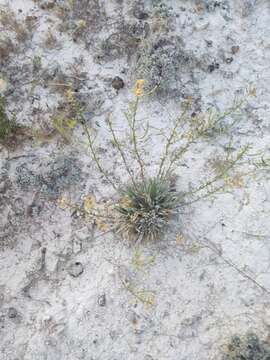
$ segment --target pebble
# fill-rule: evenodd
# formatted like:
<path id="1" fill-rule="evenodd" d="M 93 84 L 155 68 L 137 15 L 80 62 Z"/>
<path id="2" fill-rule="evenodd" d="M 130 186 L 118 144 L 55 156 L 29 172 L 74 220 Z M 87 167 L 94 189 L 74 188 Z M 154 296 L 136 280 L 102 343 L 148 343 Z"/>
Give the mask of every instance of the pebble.
<path id="1" fill-rule="evenodd" d="M 10 307 L 8 310 L 8 317 L 11 318 L 16 318 L 18 314 L 17 310 L 13 307 Z"/>
<path id="2" fill-rule="evenodd" d="M 231 56 L 230 58 L 226 58 L 226 60 L 225 60 L 227 64 L 231 64 L 233 62 L 233 58 Z"/>
<path id="3" fill-rule="evenodd" d="M 72 263 L 69 267 L 68 272 L 72 277 L 76 277 L 80 276 L 83 272 L 84 270 L 83 265 L 79 262 L 76 262 Z"/>
<path id="4" fill-rule="evenodd" d="M 116 76 L 112 81 L 112 87 L 117 90 L 119 90 L 123 88 L 124 86 L 124 82 L 121 77 Z"/>
<path id="5" fill-rule="evenodd" d="M 5 193 L 5 192 L 7 189 L 7 185 L 6 181 L 2 180 L 4 181 L 0 181 L 0 193 Z"/>
<path id="6" fill-rule="evenodd" d="M 142 10 L 138 9 L 134 9 L 133 13 L 134 17 L 140 20 L 145 20 L 149 18 L 149 17 L 148 13 Z"/>
<path id="7" fill-rule="evenodd" d="M 214 70 L 219 69 L 219 64 L 217 63 L 213 63 L 212 65 L 211 63 L 208 67 L 208 70 L 211 74 Z"/>
<path id="8" fill-rule="evenodd" d="M 102 307 L 106 306 L 106 296 L 107 295 L 103 294 L 99 296 L 98 299 L 98 305 Z"/>
<path id="9" fill-rule="evenodd" d="M 197 31 L 201 31 L 207 29 L 209 25 L 209 22 L 207 21 L 199 21 L 194 27 L 195 30 Z"/>
<path id="10" fill-rule="evenodd" d="M 234 76 L 233 72 L 228 71 L 224 71 L 223 74 L 223 78 L 228 79 L 232 79 Z"/>
<path id="11" fill-rule="evenodd" d="M 231 53 L 234 54 L 238 53 L 240 49 L 241 48 L 237 45 L 235 45 L 231 47 Z"/>

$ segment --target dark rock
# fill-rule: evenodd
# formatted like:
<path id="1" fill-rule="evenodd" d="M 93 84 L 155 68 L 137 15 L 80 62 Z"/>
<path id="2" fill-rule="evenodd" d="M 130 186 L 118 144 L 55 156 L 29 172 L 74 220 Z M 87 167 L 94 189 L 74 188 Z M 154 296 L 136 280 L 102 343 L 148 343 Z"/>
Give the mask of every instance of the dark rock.
<path id="1" fill-rule="evenodd" d="M 112 87 L 117 90 L 119 90 L 123 88 L 124 86 L 124 82 L 121 77 L 116 76 L 112 81 Z"/>
<path id="2" fill-rule="evenodd" d="M 209 65 L 208 68 L 208 72 L 213 73 L 211 72 L 215 71 L 217 68 L 218 70 L 220 65 L 217 63 L 213 63 Z"/>
<path id="3" fill-rule="evenodd" d="M 73 277 L 77 277 L 81 275 L 82 274 L 84 270 L 83 265 L 79 262 L 75 262 L 71 264 L 68 269 L 68 273 Z"/>
<path id="4" fill-rule="evenodd" d="M 18 314 L 17 310 L 13 307 L 10 307 L 8 310 L 8 317 L 11 318 L 16 318 Z"/>
<path id="5" fill-rule="evenodd" d="M 225 60 L 227 64 L 231 64 L 233 62 L 233 58 L 231 56 L 230 58 L 226 58 L 226 60 Z"/>
<path id="6" fill-rule="evenodd" d="M 238 53 L 240 49 L 241 48 L 237 45 L 235 45 L 231 47 L 231 53 L 234 54 Z"/>

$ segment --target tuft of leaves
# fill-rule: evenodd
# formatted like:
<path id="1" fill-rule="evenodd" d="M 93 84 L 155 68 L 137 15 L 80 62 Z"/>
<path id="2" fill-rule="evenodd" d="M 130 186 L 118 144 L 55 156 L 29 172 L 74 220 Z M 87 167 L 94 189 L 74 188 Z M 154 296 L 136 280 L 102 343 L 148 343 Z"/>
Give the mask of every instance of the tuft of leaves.
<path id="1" fill-rule="evenodd" d="M 234 336 L 230 343 L 227 347 L 226 353 L 223 354 L 222 360 L 263 360 L 270 360 L 270 344 L 265 342 L 261 341 L 256 334 L 249 332 L 244 337 Z"/>
<path id="2" fill-rule="evenodd" d="M 116 208 L 120 215 L 119 224 L 119 231 L 125 233 L 132 237 L 137 237 L 139 241 L 145 238 L 152 240 L 157 239 L 164 231 L 167 227 L 170 219 L 176 214 L 179 201 L 179 195 L 172 190 L 170 183 L 157 177 L 130 185 L 122 190 L 122 197 Z"/>

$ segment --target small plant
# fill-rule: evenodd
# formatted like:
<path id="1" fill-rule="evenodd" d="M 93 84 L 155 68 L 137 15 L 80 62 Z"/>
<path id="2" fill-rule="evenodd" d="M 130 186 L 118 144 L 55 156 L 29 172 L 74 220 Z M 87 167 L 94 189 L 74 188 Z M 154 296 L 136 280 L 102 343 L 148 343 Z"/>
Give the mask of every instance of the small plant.
<path id="1" fill-rule="evenodd" d="M 179 208 L 224 191 L 232 181 L 235 167 L 242 162 L 249 149 L 246 145 L 237 152 L 231 150 L 227 155 L 222 168 L 217 170 L 216 174 L 207 179 L 203 179 L 195 186 L 190 186 L 188 190 L 181 193 L 181 197 L 174 190 L 171 185 L 176 169 L 186 154 L 198 140 L 202 141 L 207 138 L 226 133 L 233 127 L 236 121 L 235 117 L 242 103 L 235 105 L 224 113 L 220 113 L 210 110 L 205 113 L 194 116 L 190 115 L 191 104 L 189 100 L 182 104 L 183 111 L 173 122 L 171 129 L 157 129 L 151 125 L 149 121 L 141 121 L 137 118 L 139 106 L 142 97 L 146 94 L 144 88 L 145 80 L 141 79 L 136 81 L 135 94 L 135 100 L 130 103 L 128 110 L 125 114 L 128 140 L 121 138 L 110 116 L 106 120 L 113 147 L 117 150 L 122 166 L 129 178 L 127 185 L 117 184 L 104 164 L 98 149 L 96 132 L 88 127 L 84 114 L 84 107 L 76 101 L 70 88 L 69 94 L 70 102 L 74 110 L 76 122 L 82 124 L 86 134 L 91 158 L 95 163 L 100 173 L 119 195 L 119 199 L 115 204 L 115 229 L 139 242 L 144 239 L 157 239 L 167 227 L 171 218 L 176 214 Z M 151 173 L 147 165 L 146 157 L 147 149 L 153 136 L 162 137 L 164 145 L 159 162 L 152 165 Z"/>
<path id="2" fill-rule="evenodd" d="M 9 119 L 6 112 L 5 102 L 3 98 L 0 95 L 0 142 L 4 142 L 11 136 L 13 132 L 15 132 L 18 127 L 16 124 L 14 119 Z"/>
<path id="3" fill-rule="evenodd" d="M 65 110 L 57 114 L 52 120 L 52 124 L 55 130 L 59 133 L 66 143 L 72 143 L 72 135 L 73 131 L 77 124 L 78 110 L 78 105 L 76 100 L 74 97 L 72 89 L 72 82 L 66 85 L 65 97 L 66 99 L 65 106 Z"/>
<path id="4" fill-rule="evenodd" d="M 225 353 L 223 355 L 222 360 L 270 360 L 270 344 L 265 342 L 261 341 L 256 334 L 252 333 L 247 333 L 244 337 L 234 336 L 231 341 L 227 346 Z"/>
<path id="5" fill-rule="evenodd" d="M 119 221 L 119 227 L 120 231 L 127 234 L 132 237 L 139 236 L 138 240 L 144 238 L 155 239 L 163 233 L 167 226 L 170 219 L 176 212 L 177 206 L 179 202 L 179 196 L 174 192 L 172 190 L 169 183 L 156 177 L 143 182 L 129 185 L 122 190 L 122 198 L 119 204 L 116 208 L 120 214 Z"/>

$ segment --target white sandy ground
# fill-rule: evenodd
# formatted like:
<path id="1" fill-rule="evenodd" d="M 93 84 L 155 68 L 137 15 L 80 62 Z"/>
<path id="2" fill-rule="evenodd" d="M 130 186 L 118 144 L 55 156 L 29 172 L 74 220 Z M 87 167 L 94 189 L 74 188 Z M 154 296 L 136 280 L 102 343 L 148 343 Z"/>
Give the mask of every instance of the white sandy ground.
<path id="1" fill-rule="evenodd" d="M 0 359 L 7 360 L 166 360 L 199 360 L 220 359 L 222 347 L 233 334 L 253 329 L 263 337 L 269 336 L 270 318 L 270 221 L 270 195 L 269 174 L 249 176 L 241 187 L 212 199 L 205 199 L 181 210 L 178 221 L 170 232 L 158 243 L 142 243 L 136 251 L 130 243 L 110 233 L 102 234 L 84 219 L 71 217 L 71 211 L 60 209 L 55 199 L 40 200 L 41 211 L 37 216 L 27 217 L 26 210 L 33 201 L 37 189 L 31 188 L 26 191 L 16 186 L 16 168 L 24 162 L 36 173 L 46 172 L 48 163 L 59 155 L 76 157 L 82 173 L 80 181 L 60 191 L 59 197 L 65 196 L 78 204 L 83 196 L 93 194 L 99 199 L 113 195 L 113 191 L 102 179 L 88 155 L 84 143 L 86 138 L 79 129 L 75 131 L 76 140 L 72 146 L 53 141 L 48 144 L 27 142 L 12 152 L 0 149 L 2 171 L 9 164 L 8 175 L 14 186 L 10 192 L 7 206 L 1 207 L 1 227 L 10 223 L 10 233 L 1 245 L 0 264 Z M 221 10 L 197 14 L 194 1 L 168 0 L 178 14 L 176 30 L 186 43 L 186 47 L 199 55 L 207 53 L 214 57 L 223 52 L 229 54 L 231 46 L 238 45 L 240 49 L 231 64 L 224 63 L 213 73 L 195 71 L 196 90 L 194 96 L 200 94 L 204 108 L 212 104 L 222 111 L 230 106 L 237 95 L 243 96 L 247 88 L 256 88 L 256 96 L 248 98 L 248 105 L 243 111 L 242 119 L 234 133 L 235 147 L 251 142 L 254 154 L 262 150 L 269 154 L 270 127 L 269 116 L 270 92 L 270 1 L 229 0 L 230 17 L 225 19 Z M 41 56 L 44 67 L 59 63 L 64 70 L 73 62 L 75 57 L 83 56 L 85 61 L 79 70 L 86 72 L 91 86 L 102 93 L 104 103 L 93 116 L 92 123 L 98 122 L 99 141 L 103 149 L 107 149 L 105 165 L 113 171 L 116 181 L 126 181 L 127 177 L 115 149 L 111 148 L 105 124 L 106 115 L 110 110 L 119 129 L 124 123 L 123 111 L 127 106 L 127 100 L 132 98 L 132 81 L 128 74 L 129 66 L 124 58 L 99 65 L 93 61 L 93 53 L 81 44 L 74 44 L 66 34 L 59 38 L 61 50 L 44 50 L 41 45 L 47 29 L 57 25 L 54 12 L 42 10 L 30 0 L 0 0 L 0 4 L 9 4 L 21 18 L 31 14 L 38 17 L 38 24 L 30 48 L 14 60 L 18 66 L 35 55 Z M 222 152 L 223 146 L 230 140 L 223 136 L 196 144 L 177 168 L 179 191 L 187 190 L 190 183 L 197 184 L 211 175 L 207 160 Z M 27 84 L 22 90 L 26 97 L 21 102 L 8 104 L 11 108 L 18 109 L 17 121 L 35 127 L 34 107 L 42 109 L 41 122 L 48 119 L 59 97 L 40 86 L 33 91 L 40 97 L 32 104 Z M 140 118 L 148 118 L 155 127 L 168 127 L 180 107 L 176 98 L 161 103 L 152 98 L 144 100 L 139 113 Z M 131 3 L 125 0 L 123 6 L 112 0 L 104 0 L 102 5 L 112 20 L 118 21 L 120 10 L 124 15 Z M 163 145 L 153 138 L 149 148 L 149 169 L 153 171 Z M 120 74 L 127 85 L 117 94 L 105 80 Z M 67 268 L 75 262 L 81 262 L 84 272 L 76 278 L 70 276 Z M 41 248 L 46 248 L 45 267 L 41 270 Z M 141 295 L 154 301 L 152 305 L 146 305 L 139 299 Z M 17 309 L 17 316 L 10 318 L 10 307 Z M 176 233 L 183 233 L 183 242 L 176 241 Z M 211 48 L 206 48 L 205 39 L 214 41 Z M 106 303 L 100 304 L 105 293 Z M 256 281 L 263 289 L 247 276 Z"/>

